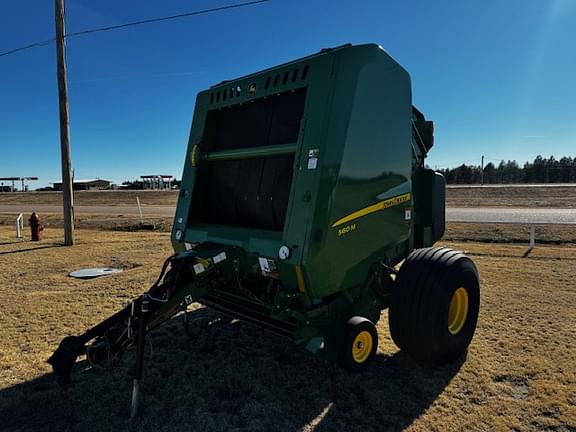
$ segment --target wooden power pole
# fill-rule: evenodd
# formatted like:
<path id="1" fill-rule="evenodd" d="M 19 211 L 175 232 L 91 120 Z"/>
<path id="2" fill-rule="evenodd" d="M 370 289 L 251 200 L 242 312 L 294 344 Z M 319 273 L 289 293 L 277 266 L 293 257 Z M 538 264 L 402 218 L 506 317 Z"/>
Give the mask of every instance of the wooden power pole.
<path id="1" fill-rule="evenodd" d="M 64 224 L 64 245 L 74 245 L 74 223 L 73 200 L 73 188 L 71 160 L 70 152 L 68 98 L 65 43 L 65 11 L 64 0 L 55 0 L 56 39 L 57 57 L 57 71 L 59 102 L 60 131 L 61 153 L 62 185 Z"/>

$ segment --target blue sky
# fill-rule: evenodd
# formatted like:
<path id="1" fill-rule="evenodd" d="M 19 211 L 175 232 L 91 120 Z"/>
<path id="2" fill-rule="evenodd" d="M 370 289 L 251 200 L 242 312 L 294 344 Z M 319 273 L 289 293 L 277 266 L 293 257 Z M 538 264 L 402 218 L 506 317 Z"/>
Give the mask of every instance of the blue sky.
<path id="1" fill-rule="evenodd" d="M 149 173 L 172 174 L 180 179 L 196 92 L 210 85 L 343 43 L 378 42 L 409 71 L 412 77 L 414 102 L 436 125 L 436 146 L 428 159 L 430 166 L 445 167 L 464 162 L 480 164 L 480 155 L 496 162 L 502 159 L 531 160 L 537 155 L 576 156 L 576 25 L 576 2 L 572 0 L 549 0 L 337 1 L 275 0 L 258 6 L 78 37 L 68 41 L 68 56 L 72 154 L 76 178 L 104 178 L 119 182 Z M 0 58 L 0 177 L 34 175 L 41 177 L 36 187 L 60 179 L 58 112 L 54 44 Z M 219 6 L 236 2 L 166 0 L 159 2 L 136 0 L 67 0 L 67 32 Z M 0 16 L 0 52 L 54 36 L 53 1 L 23 0 L 4 4 Z"/>

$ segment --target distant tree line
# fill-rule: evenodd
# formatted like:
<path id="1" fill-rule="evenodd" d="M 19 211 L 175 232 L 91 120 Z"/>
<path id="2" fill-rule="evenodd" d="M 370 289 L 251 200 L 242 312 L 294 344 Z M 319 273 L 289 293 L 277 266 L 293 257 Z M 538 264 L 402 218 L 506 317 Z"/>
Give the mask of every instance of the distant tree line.
<path id="1" fill-rule="evenodd" d="M 483 180 L 484 184 L 529 183 L 572 183 L 576 182 L 576 158 L 565 156 L 558 160 L 553 155 L 546 159 L 539 155 L 535 158 L 533 162 L 527 162 L 521 168 L 515 160 L 506 161 L 502 160 L 497 166 L 491 162 L 484 166 L 483 175 Z M 454 168 L 438 169 L 437 171 L 443 174 L 448 184 L 481 184 L 482 170 L 480 166 L 463 164 Z"/>

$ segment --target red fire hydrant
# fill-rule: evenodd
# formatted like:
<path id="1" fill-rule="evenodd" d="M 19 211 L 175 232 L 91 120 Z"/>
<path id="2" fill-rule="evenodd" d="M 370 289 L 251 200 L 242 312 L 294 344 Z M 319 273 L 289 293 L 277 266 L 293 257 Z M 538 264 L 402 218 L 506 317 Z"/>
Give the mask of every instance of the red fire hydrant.
<path id="1" fill-rule="evenodd" d="M 43 237 L 43 233 L 44 227 L 38 215 L 37 215 L 34 211 L 29 219 L 29 224 L 31 228 L 31 240 L 34 241 L 41 241 Z"/>

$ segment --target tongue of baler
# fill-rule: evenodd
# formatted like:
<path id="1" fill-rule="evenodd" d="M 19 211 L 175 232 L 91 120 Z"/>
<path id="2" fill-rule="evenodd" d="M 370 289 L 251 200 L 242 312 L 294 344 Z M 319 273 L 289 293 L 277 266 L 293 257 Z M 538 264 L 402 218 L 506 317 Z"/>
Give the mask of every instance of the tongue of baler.
<path id="1" fill-rule="evenodd" d="M 60 385 L 70 384 L 70 375 L 78 356 L 85 355 L 91 364 L 99 363 L 111 366 L 121 358 L 126 349 L 132 346 L 136 346 L 136 356 L 131 413 L 133 418 L 137 413 L 138 403 L 139 383 L 142 373 L 144 348 L 146 333 L 164 322 L 177 313 L 185 309 L 195 296 L 204 290 L 208 279 L 216 272 L 231 274 L 239 270 L 233 263 L 236 250 L 231 247 L 223 248 L 213 244 L 205 244 L 203 248 L 190 251 L 169 257 L 164 263 L 160 276 L 148 291 L 131 302 L 121 310 L 78 336 L 69 336 L 63 339 L 57 349 L 47 361 L 51 365 Z"/>

